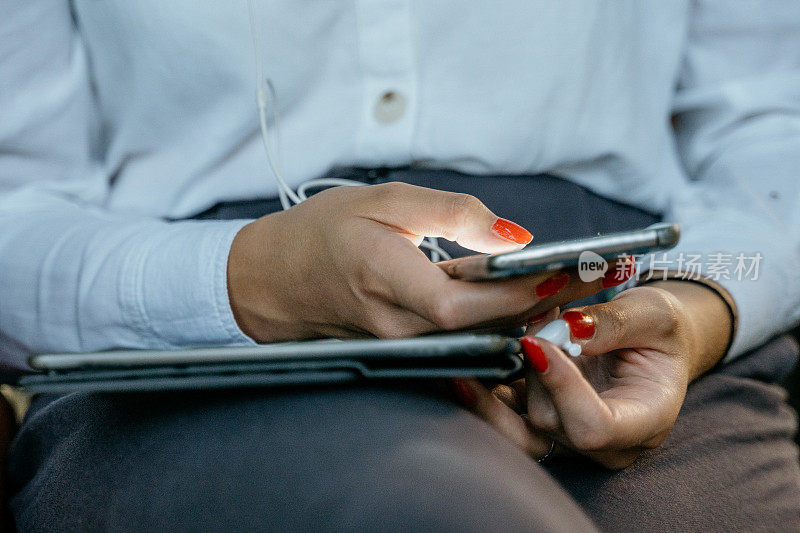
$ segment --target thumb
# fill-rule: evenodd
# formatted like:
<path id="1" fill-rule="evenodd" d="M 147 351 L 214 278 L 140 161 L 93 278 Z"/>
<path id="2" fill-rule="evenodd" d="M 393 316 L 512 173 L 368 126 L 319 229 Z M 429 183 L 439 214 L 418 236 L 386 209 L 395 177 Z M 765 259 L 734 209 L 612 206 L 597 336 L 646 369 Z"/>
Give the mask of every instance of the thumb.
<path id="1" fill-rule="evenodd" d="M 440 237 L 456 242 L 463 247 L 479 252 L 492 253 L 516 250 L 526 245 L 534 238 L 529 231 L 510 221 L 498 217 L 479 200 L 471 195 L 442 191 L 400 183 L 389 183 L 371 187 L 376 196 L 374 205 L 377 209 L 374 215 L 378 221 L 395 227 L 415 236 Z"/>
<path id="2" fill-rule="evenodd" d="M 582 346 L 582 355 L 596 355 L 626 348 L 663 348 L 664 340 L 676 330 L 676 304 L 667 292 L 649 287 L 636 287 L 623 292 L 609 302 L 570 309 L 561 316 L 569 324 L 572 338 Z"/>

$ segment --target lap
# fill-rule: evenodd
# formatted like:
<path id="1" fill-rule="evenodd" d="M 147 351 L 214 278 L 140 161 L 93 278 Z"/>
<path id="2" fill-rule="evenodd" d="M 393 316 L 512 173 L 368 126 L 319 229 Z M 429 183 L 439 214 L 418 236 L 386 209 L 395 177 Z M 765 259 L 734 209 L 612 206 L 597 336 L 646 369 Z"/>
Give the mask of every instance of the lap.
<path id="1" fill-rule="evenodd" d="M 363 530 L 419 528 L 448 531 L 482 531 L 502 525 L 505 530 L 581 531 L 594 529 L 580 509 L 540 467 L 478 419 L 435 391 L 387 386 L 142 395 L 73 394 L 55 401 L 29 418 L 16 442 L 11 472 L 19 490 L 11 505 L 21 530 L 52 530 L 60 525 L 64 530 L 160 530 L 170 525 L 181 530 Z"/>
<path id="2" fill-rule="evenodd" d="M 547 472 L 478 419 L 432 388 L 403 385 L 135 395 L 74 394 L 34 407 L 13 446 L 10 472 L 15 496 L 11 504 L 21 530 L 127 530 L 162 529 L 170 525 L 182 530 L 353 529 L 419 528 L 458 531 L 494 529 L 573 531 L 592 529 L 584 512 L 603 530 L 760 530 L 796 524 L 800 515 L 800 470 L 793 438 L 796 422 L 780 388 L 768 383 L 795 348 L 780 340 L 693 383 L 674 429 L 663 446 L 646 454 L 626 470 L 611 473 L 577 457 L 550 460 Z"/>

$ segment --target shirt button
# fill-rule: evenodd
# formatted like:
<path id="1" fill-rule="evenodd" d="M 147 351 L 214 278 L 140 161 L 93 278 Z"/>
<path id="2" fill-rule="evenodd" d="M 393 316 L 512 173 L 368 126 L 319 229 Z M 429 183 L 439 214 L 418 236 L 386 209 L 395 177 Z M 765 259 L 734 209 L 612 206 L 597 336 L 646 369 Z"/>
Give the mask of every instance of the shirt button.
<path id="1" fill-rule="evenodd" d="M 379 98 L 375 105 L 374 112 L 374 117 L 379 123 L 388 124 L 396 121 L 402 117 L 406 107 L 406 99 L 400 92 L 390 90 L 383 93 Z"/>

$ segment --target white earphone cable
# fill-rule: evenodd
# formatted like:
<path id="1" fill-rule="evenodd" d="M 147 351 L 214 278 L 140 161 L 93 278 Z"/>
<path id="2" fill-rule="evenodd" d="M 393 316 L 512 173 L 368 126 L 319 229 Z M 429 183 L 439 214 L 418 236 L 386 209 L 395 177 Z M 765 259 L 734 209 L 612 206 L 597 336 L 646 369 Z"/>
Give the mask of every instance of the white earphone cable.
<path id="1" fill-rule="evenodd" d="M 277 182 L 280 202 L 284 210 L 291 208 L 293 204 L 298 204 L 307 199 L 307 193 L 308 189 L 347 186 L 362 186 L 367 184 L 358 181 L 339 178 L 321 178 L 306 181 L 299 186 L 296 192 L 288 185 L 283 176 L 279 157 L 280 151 L 280 136 L 277 93 L 270 79 L 263 75 L 259 26 L 256 21 L 255 10 L 252 0 L 247 0 L 248 10 L 256 64 L 257 80 L 256 100 L 259 112 L 259 121 L 262 139 L 266 152 L 269 166 Z M 450 255 L 438 245 L 438 239 L 427 236 L 419 246 L 430 251 L 430 257 L 433 262 L 450 259 Z M 272 107 L 272 121 L 274 129 L 275 151 L 271 147 L 267 116 L 267 108 L 270 103 Z"/>

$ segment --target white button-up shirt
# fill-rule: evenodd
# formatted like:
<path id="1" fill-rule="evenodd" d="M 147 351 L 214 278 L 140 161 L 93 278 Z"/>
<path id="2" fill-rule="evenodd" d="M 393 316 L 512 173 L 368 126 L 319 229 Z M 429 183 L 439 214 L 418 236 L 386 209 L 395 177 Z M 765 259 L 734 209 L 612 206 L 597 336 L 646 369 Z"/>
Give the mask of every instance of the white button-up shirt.
<path id="1" fill-rule="evenodd" d="M 683 226 L 683 240 L 670 259 L 723 252 L 730 269 L 717 277 L 738 302 L 740 327 L 732 352 L 737 355 L 800 319 L 800 4 L 795 0 L 515 0 L 450 2 L 437 0 L 255 1 L 263 70 L 278 92 L 283 168 L 293 187 L 335 165 L 429 165 L 480 173 L 556 173 L 604 195 L 659 213 Z M 24 368 L 28 353 L 251 342 L 235 324 L 226 293 L 226 264 L 230 243 L 243 221 L 172 222 L 225 200 L 276 196 L 259 135 L 254 97 L 256 62 L 245 2 L 136 0 L 6 0 L 0 8 L 0 351 L 6 367 Z M 735 276 L 737 254 L 760 255 L 756 280 Z"/>

